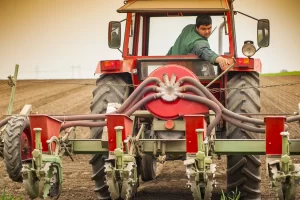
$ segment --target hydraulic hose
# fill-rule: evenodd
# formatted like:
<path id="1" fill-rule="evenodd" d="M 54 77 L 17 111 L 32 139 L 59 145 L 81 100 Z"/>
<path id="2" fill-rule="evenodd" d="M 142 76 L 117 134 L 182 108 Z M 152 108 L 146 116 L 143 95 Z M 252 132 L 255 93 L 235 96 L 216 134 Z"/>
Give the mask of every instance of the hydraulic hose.
<path id="1" fill-rule="evenodd" d="M 60 129 L 61 131 L 67 128 L 75 126 L 88 127 L 101 127 L 106 126 L 107 122 L 106 121 L 96 122 L 80 121 L 69 121 L 71 122 L 67 122 L 61 125 L 61 129 Z"/>
<path id="2" fill-rule="evenodd" d="M 153 82 L 157 83 L 155 84 L 163 85 L 162 81 L 159 79 L 155 77 L 151 77 L 149 78 L 148 78 L 139 85 L 128 98 L 121 106 L 116 112 L 119 113 L 123 113 L 123 112 L 131 103 L 132 102 L 134 101 L 136 97 L 138 97 L 142 90 L 149 84 Z"/>
<path id="3" fill-rule="evenodd" d="M 202 97 L 206 97 L 202 91 L 197 88 L 191 85 L 184 85 L 186 86 L 181 86 L 178 91 L 181 92 L 185 92 L 190 91 L 197 95 Z"/>
<path id="4" fill-rule="evenodd" d="M 140 100 L 141 100 L 144 95 L 150 92 L 158 92 L 158 87 L 156 86 L 148 86 L 142 90 L 143 91 L 139 93 L 139 94 L 130 104 L 125 110 L 126 111 L 122 111 L 122 112 L 126 112 L 127 111 L 132 107 Z M 119 112 L 119 111 L 120 110 L 116 111 Z"/>
<path id="5" fill-rule="evenodd" d="M 59 120 L 64 121 L 62 122 L 69 121 L 86 120 L 97 120 L 106 119 L 105 114 L 87 114 L 85 115 L 80 115 L 64 116 L 59 116 L 55 115 L 50 117 L 52 117 Z"/>
<path id="6" fill-rule="evenodd" d="M 142 96 L 148 92 L 155 91 L 156 91 L 157 86 L 149 86 L 145 88 L 144 87 L 148 84 L 154 82 L 157 84 L 161 84 L 162 82 L 157 78 L 153 77 L 147 79 L 137 87 L 137 88 L 121 106 L 116 111 L 111 113 L 111 114 L 116 113 L 122 113 L 131 105 L 135 102 L 136 103 Z M 103 120 L 107 117 L 104 116 L 107 114 L 89 114 L 85 115 L 80 115 L 64 116 L 60 116 L 54 115 L 50 117 L 52 117 L 62 121 L 68 121 L 87 120 Z"/>
<path id="7" fill-rule="evenodd" d="M 206 105 L 216 113 L 216 116 L 214 120 L 208 127 L 208 135 L 210 135 L 212 130 L 217 125 L 221 118 L 234 125 L 248 131 L 259 133 L 265 133 L 265 128 L 261 128 L 250 126 L 239 121 L 251 123 L 257 125 L 265 125 L 264 121 L 259 119 L 255 119 L 240 115 L 233 112 L 225 108 L 215 97 L 210 91 L 197 80 L 190 77 L 182 77 L 175 83 L 175 87 L 179 88 L 175 94 L 180 98 L 192 101 L 201 103 Z M 164 95 L 161 93 L 152 94 L 144 98 L 141 97 L 150 92 L 160 92 L 159 87 L 155 86 L 158 85 L 165 88 L 165 84 L 159 79 L 155 77 L 151 77 L 142 82 L 123 104 L 122 104 L 120 108 L 111 114 L 116 113 L 124 114 L 128 116 L 132 115 L 136 110 L 140 108 L 145 104 L 160 97 Z M 106 118 L 105 114 L 88 114 L 86 115 L 58 116 L 54 115 L 50 117 L 66 122 L 61 125 L 61 130 L 74 126 L 93 127 L 101 127 L 106 126 L 106 121 L 97 122 L 81 121 L 78 120 L 103 120 Z M 300 115 L 288 117 L 286 121 L 287 123 L 296 121 L 300 121 Z M 0 127 L 4 126 L 8 122 L 11 116 L 0 121 Z M 183 93 L 180 92 L 187 92 L 188 90 L 196 95 L 189 94 Z M 185 82 L 192 84 L 193 85 L 186 85 L 179 87 Z M 154 82 L 157 85 L 147 86 L 147 85 Z M 287 125 L 285 125 L 285 129 L 287 129 Z"/>
<path id="8" fill-rule="evenodd" d="M 181 83 L 181 84 L 185 81 L 189 82 L 194 85 L 199 89 L 200 89 L 203 94 L 209 99 L 218 104 L 222 111 L 222 118 L 232 124 L 243 129 L 253 132 L 260 133 L 265 133 L 265 128 L 259 128 L 252 126 L 247 125 L 237 121 L 236 120 L 253 123 L 259 125 L 264 125 L 264 121 L 250 118 L 243 116 L 237 114 L 230 111 L 223 106 L 207 89 L 207 88 L 203 86 L 200 82 L 196 81 L 196 80 L 189 77 L 184 77 L 178 81 L 182 82 Z M 193 91 L 195 94 L 194 90 L 195 90 L 193 87 Z M 192 87 L 189 87 L 190 90 Z M 285 125 L 285 129 L 287 128 Z"/>
<path id="9" fill-rule="evenodd" d="M 160 93 L 154 93 L 156 94 L 152 94 L 146 97 L 141 100 L 136 104 L 124 113 L 126 114 L 124 115 L 131 116 L 133 112 L 134 112 L 139 108 L 150 101 L 160 98 L 160 97 L 164 95 Z"/>
<path id="10" fill-rule="evenodd" d="M 228 116 L 224 115 L 222 115 L 222 118 L 228 122 L 236 126 L 237 127 L 241 128 L 245 130 L 257 133 L 265 133 L 265 128 L 260 128 L 247 125 L 235 120 L 236 119 L 229 118 Z"/>
<path id="11" fill-rule="evenodd" d="M 180 98 L 196 102 L 201 103 L 206 105 L 213 110 L 216 114 L 216 116 L 212 123 L 211 122 L 209 126 L 208 125 L 207 134 L 209 137 L 211 133 L 214 128 L 216 127 L 220 120 L 222 115 L 222 112 L 219 106 L 214 102 L 206 98 L 194 95 L 181 93 L 176 93 L 176 96 L 180 97 Z"/>
<path id="12" fill-rule="evenodd" d="M 79 121 L 71 121 L 65 123 L 61 126 L 61 130 L 63 130 L 70 127 L 74 126 L 91 127 L 101 127 L 106 126 L 107 122 L 105 121 L 97 122 Z M 126 111 L 125 115 L 129 116 L 139 108 L 145 104 L 146 103 L 150 101 L 161 97 L 162 95 L 163 94 L 156 93 L 151 95 L 150 95 L 146 97 L 141 100 L 131 108 L 127 111 Z"/>
<path id="13" fill-rule="evenodd" d="M 286 121 L 286 122 L 290 123 L 291 122 L 300 121 L 300 115 L 295 115 L 297 116 L 292 116 L 287 118 Z"/>
<path id="14" fill-rule="evenodd" d="M 242 121 L 247 122 L 258 125 L 263 125 L 265 124 L 263 120 L 250 118 L 245 116 L 239 115 L 225 108 L 215 97 L 211 92 L 198 81 L 190 77 L 183 77 L 177 81 L 181 83 L 180 84 L 184 83 L 185 81 L 190 83 L 194 85 L 209 99 L 217 103 L 223 112 L 223 114 L 235 119 Z"/>

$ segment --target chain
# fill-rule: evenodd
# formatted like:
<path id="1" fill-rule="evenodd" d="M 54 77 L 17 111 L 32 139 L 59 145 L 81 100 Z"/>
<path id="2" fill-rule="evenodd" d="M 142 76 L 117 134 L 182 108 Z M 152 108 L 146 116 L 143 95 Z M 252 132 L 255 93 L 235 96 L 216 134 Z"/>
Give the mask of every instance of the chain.
<path id="1" fill-rule="evenodd" d="M 282 84 L 268 85 L 264 85 L 255 87 L 255 86 L 244 87 L 240 87 L 224 88 L 215 88 L 209 89 L 211 93 L 223 92 L 227 90 L 231 90 L 235 89 L 242 90 L 246 89 L 261 88 L 263 89 L 264 88 L 283 87 L 281 86 L 291 86 L 295 85 L 300 84 L 300 82 L 297 82 L 293 83 L 286 83 Z"/>
<path id="2" fill-rule="evenodd" d="M 133 87 L 137 87 L 140 85 L 130 84 L 116 84 L 107 83 L 103 84 L 96 85 L 98 86 L 102 85 L 100 86 L 105 85 L 118 86 L 122 86 Z"/>
<path id="3" fill-rule="evenodd" d="M 212 88 L 208 90 L 212 93 L 214 93 L 223 92 L 227 90 L 231 90 L 236 89 L 240 90 L 258 88 L 271 88 L 276 87 L 291 86 L 300 84 L 300 82 L 297 82 L 293 83 L 276 84 L 272 85 L 264 85 L 255 87 L 255 86 L 244 87 L 240 87 L 222 88 Z M 38 83 L 42 83 L 47 84 L 45 83 L 58 84 L 71 84 L 76 85 L 95 86 L 102 86 L 104 85 L 119 86 L 136 87 L 140 85 L 134 84 L 116 84 L 108 83 L 96 85 L 97 84 L 85 83 L 81 83 L 63 82 L 59 82 L 41 81 L 31 81 L 29 82 Z M 6 84 L 8 83 L 3 83 L 5 84 L 1 84 L 0 86 Z"/>
<path id="4" fill-rule="evenodd" d="M 300 84 L 300 82 L 296 82 L 294 83 L 287 83 L 283 84 L 267 85 L 259 86 L 255 87 L 255 86 L 244 87 L 238 88 L 239 87 L 225 88 L 214 88 L 210 89 L 209 88 L 210 92 L 214 93 L 218 92 L 222 92 L 226 90 L 230 90 L 237 89 L 241 90 L 244 89 L 261 88 L 269 88 L 276 87 L 287 86 L 291 86 L 295 85 Z M 140 85 L 132 84 L 114 84 L 110 83 L 100 84 L 98 85 L 86 83 L 82 84 L 78 83 L 57 83 L 60 84 L 72 84 L 85 85 L 100 86 L 106 85 L 117 86 L 121 86 L 136 87 Z M 55 85 L 55 82 L 54 83 Z"/>
<path id="5" fill-rule="evenodd" d="M 65 84 L 78 85 L 93 86 L 98 86 L 102 85 L 101 86 L 105 85 L 118 86 L 125 86 L 132 87 L 136 87 L 139 85 L 131 84 L 114 84 L 110 83 L 100 84 L 96 85 L 98 84 L 86 83 L 81 83 L 65 82 L 60 82 L 44 81 L 29 81 L 32 83 L 47 84 L 51 83 L 52 84 Z M 3 83 L 5 84 L 1 84 L 0 86 L 6 84 L 8 83 Z"/>

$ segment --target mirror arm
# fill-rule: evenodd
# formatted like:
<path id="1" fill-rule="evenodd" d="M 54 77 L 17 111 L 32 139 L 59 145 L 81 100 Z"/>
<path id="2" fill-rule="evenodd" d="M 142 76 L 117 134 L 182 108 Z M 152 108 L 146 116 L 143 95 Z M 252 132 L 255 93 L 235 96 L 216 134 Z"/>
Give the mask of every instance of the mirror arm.
<path id="1" fill-rule="evenodd" d="M 127 20 L 127 16 L 126 18 L 118 22 L 120 22 L 120 23 Z M 136 14 L 132 14 L 132 17 L 136 16 L 134 15 Z"/>
<path id="2" fill-rule="evenodd" d="M 226 17 L 224 12 L 224 17 L 223 15 L 224 21 L 225 35 L 228 35 L 228 30 L 226 20 L 227 22 Z"/>
<path id="3" fill-rule="evenodd" d="M 260 21 L 258 19 L 246 14 L 239 11 L 234 11 L 234 13 L 239 13 L 243 15 L 248 17 L 257 21 Z"/>
<path id="4" fill-rule="evenodd" d="M 121 48 L 118 48 L 119 52 L 121 52 L 123 55 L 123 52 L 119 49 Z"/>
<path id="5" fill-rule="evenodd" d="M 213 33 L 217 27 L 217 25 L 213 30 L 209 36 L 210 37 Z"/>
<path id="6" fill-rule="evenodd" d="M 256 51 L 255 53 L 257 53 L 261 48 L 260 46 Z"/>

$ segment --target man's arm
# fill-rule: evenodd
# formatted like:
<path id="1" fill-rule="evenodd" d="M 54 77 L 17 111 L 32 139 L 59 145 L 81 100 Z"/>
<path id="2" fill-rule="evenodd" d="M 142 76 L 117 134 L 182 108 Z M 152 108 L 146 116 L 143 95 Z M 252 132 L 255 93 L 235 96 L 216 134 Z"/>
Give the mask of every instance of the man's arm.
<path id="1" fill-rule="evenodd" d="M 210 49 L 209 43 L 205 40 L 201 40 L 196 42 L 195 43 L 193 47 L 192 52 L 198 56 L 203 59 L 208 61 L 213 64 L 217 63 L 218 64 L 223 68 L 224 67 L 229 64 L 229 63 L 228 59 L 224 58 L 220 56 Z"/>
<path id="2" fill-rule="evenodd" d="M 166 55 L 172 55 L 172 48 L 174 47 L 171 47 Z"/>

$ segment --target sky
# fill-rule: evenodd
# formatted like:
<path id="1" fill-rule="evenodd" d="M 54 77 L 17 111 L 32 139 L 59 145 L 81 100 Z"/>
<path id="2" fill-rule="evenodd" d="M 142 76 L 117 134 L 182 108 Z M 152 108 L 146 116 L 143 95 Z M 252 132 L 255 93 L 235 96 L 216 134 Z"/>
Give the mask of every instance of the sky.
<path id="1" fill-rule="evenodd" d="M 112 20 L 117 21 L 124 19 L 126 14 L 120 14 L 115 11 L 124 4 L 122 0 L 107 1 L 98 0 L 0 0 L 0 79 L 5 79 L 8 75 L 13 74 L 15 64 L 20 64 L 19 79 L 93 78 L 95 69 L 100 60 L 121 59 L 121 54 L 118 50 L 109 49 L 107 43 L 107 32 L 108 22 Z M 300 70 L 297 60 L 300 49 L 300 23 L 296 21 L 300 20 L 300 13 L 298 9 L 300 5 L 300 1 L 294 0 L 279 1 L 275 0 L 235 0 L 235 9 L 248 14 L 257 18 L 266 18 L 270 20 L 271 26 L 271 41 L 269 47 L 259 50 L 254 57 L 260 58 L 263 64 L 263 73 L 278 72 L 283 69 L 290 71 Z M 256 21 L 237 14 L 236 19 L 238 49 L 241 57 L 241 46 L 245 40 L 256 40 Z M 168 49 L 179 33 L 168 33 L 171 38 L 164 48 Z M 154 33 L 153 39 L 155 48 L 161 49 L 161 42 Z M 165 25 L 162 21 L 154 24 L 159 28 L 163 29 Z"/>

